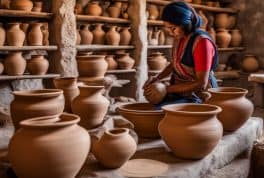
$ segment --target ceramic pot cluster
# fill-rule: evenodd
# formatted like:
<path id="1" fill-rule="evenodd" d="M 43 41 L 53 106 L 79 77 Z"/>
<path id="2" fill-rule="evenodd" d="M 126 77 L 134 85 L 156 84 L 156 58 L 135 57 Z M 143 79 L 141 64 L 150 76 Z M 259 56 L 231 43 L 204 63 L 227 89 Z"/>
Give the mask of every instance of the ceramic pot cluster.
<path id="1" fill-rule="evenodd" d="M 134 66 L 135 60 L 129 56 L 129 53 L 118 53 L 115 55 L 107 55 L 105 58 L 105 59 L 108 64 L 108 70 L 112 70 L 119 69 L 128 70 L 133 68 Z"/>
<path id="2" fill-rule="evenodd" d="M 21 122 L 21 127 L 13 136 L 9 144 L 9 158 L 12 168 L 18 177 L 37 178 L 35 177 L 41 178 L 54 177 L 58 178 L 75 177 L 83 165 L 90 150 L 91 140 L 90 142 L 90 137 L 87 131 L 78 125 L 80 118 L 76 115 L 63 113 L 65 114 L 50 116 L 38 117 L 25 120 Z M 56 108 L 56 105 L 52 106 Z M 26 153 L 30 153 L 30 156 Z"/>
<path id="3" fill-rule="evenodd" d="M 63 91 L 59 89 L 44 89 L 40 90 L 18 91 L 13 92 L 14 98 L 10 105 L 11 117 L 16 130 L 19 128 L 19 122 L 26 119 L 35 117 L 48 116 L 58 115 L 62 113 L 64 109 L 64 100 Z"/>
<path id="4" fill-rule="evenodd" d="M 165 31 L 157 29 L 150 29 L 152 28 L 148 29 L 147 37 L 148 41 L 148 45 L 172 45 L 174 40 L 170 36 L 166 35 Z"/>
<path id="5" fill-rule="evenodd" d="M 88 24 L 85 24 L 84 26 L 83 24 L 81 30 L 77 30 L 77 39 L 76 43 L 78 44 L 85 45 L 95 44 L 99 44 L 104 45 L 102 44 L 113 45 L 130 45 L 132 36 L 131 35 L 130 30 L 129 32 L 130 27 L 123 27 L 119 30 L 117 30 L 117 26 L 111 26 L 107 32 L 104 31 L 102 27 L 103 27 L 103 24 L 95 24 L 95 26 L 93 30 L 91 32 Z"/>
<path id="6" fill-rule="evenodd" d="M 168 62 L 167 60 L 162 53 L 158 52 L 153 52 L 155 53 L 151 53 L 148 58 L 147 61 L 149 69 L 150 70 L 155 70 L 159 71 L 164 69 L 167 66 Z"/>

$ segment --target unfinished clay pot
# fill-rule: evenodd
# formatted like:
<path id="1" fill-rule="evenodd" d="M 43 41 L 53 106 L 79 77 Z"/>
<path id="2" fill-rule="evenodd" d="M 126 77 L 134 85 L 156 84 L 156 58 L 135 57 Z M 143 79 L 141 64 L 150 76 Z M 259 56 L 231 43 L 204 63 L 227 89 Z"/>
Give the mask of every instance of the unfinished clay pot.
<path id="1" fill-rule="evenodd" d="M 91 2 L 88 3 L 85 11 L 87 15 L 98 16 L 100 16 L 101 15 L 103 11 L 99 4 L 99 2 L 95 1 Z"/>
<path id="2" fill-rule="evenodd" d="M 4 24 L 0 23 L 0 46 L 4 46 L 6 37 L 6 33 L 4 27 L 3 29 L 3 25 Z"/>
<path id="3" fill-rule="evenodd" d="M 135 60 L 129 56 L 129 53 L 120 53 L 115 55 L 117 55 L 117 56 L 116 60 L 118 64 L 118 68 L 121 69 L 125 70 L 132 69 L 135 63 Z"/>
<path id="4" fill-rule="evenodd" d="M 113 129 L 105 131 L 103 135 L 99 140 L 94 143 L 94 146 L 92 152 L 96 158 L 101 164 L 107 168 L 111 168 L 113 169 L 121 167 L 121 166 L 131 158 L 136 151 L 137 145 L 133 138 L 129 135 L 129 129 L 125 128 L 115 128 L 117 129 Z"/>
<path id="5" fill-rule="evenodd" d="M 149 58 L 148 56 L 148 60 L 147 62 L 150 70 L 162 70 L 166 67 L 167 63 L 167 59 L 164 57 L 162 53 L 158 52 L 154 53 L 153 52 L 150 56 Z"/>
<path id="6" fill-rule="evenodd" d="M 229 14 L 225 13 L 219 13 L 215 15 L 215 27 L 218 28 L 224 28 L 224 29 L 228 28 L 228 27 L 230 23 L 229 18 Z"/>
<path id="7" fill-rule="evenodd" d="M 81 120 L 77 115 L 63 113 L 65 114 L 60 115 L 39 117 L 21 121 L 21 129 L 15 133 L 10 142 L 9 147 L 9 158 L 13 169 L 18 177 L 37 178 L 64 178 L 68 177 L 71 178 L 75 177 L 83 165 L 89 152 L 91 143 L 89 133 L 84 129 L 76 124 Z M 30 152 L 30 156 L 26 154 Z"/>
<path id="8" fill-rule="evenodd" d="M 107 55 L 105 58 L 106 62 L 108 63 L 108 67 L 107 70 L 113 70 L 117 69 L 118 65 L 118 64 L 114 59 L 114 55 Z"/>
<path id="9" fill-rule="evenodd" d="M 147 100 L 151 103 L 153 104 L 157 104 L 161 102 L 163 100 L 167 93 L 166 91 L 166 87 L 165 84 L 164 84 L 160 82 L 156 82 L 152 84 L 145 89 L 144 90 L 144 95 Z"/>
<path id="10" fill-rule="evenodd" d="M 165 117 L 161 121 L 158 128 L 160 134 L 162 138 L 168 146 L 177 157 L 188 159 L 199 159 L 203 158 L 211 152 L 215 147 L 218 143 L 222 137 L 223 132 L 223 128 L 221 124 L 215 116 L 221 112 L 221 108 L 217 106 L 213 105 L 202 104 L 184 103 L 186 104 L 175 104 L 163 106 L 162 108 L 165 112 Z"/>
<path id="11" fill-rule="evenodd" d="M 234 131 L 241 127 L 249 118 L 252 114 L 254 108 L 252 103 L 245 97 L 248 91 L 248 90 L 242 88 L 230 87 L 220 87 L 218 88 L 212 88 L 208 89 L 208 90 L 212 96 L 211 97 L 207 102 L 210 104 L 216 105 L 221 107 L 223 111 L 216 117 L 221 121 L 223 125 L 224 131 Z"/>
<path id="12" fill-rule="evenodd" d="M 117 26 L 111 26 L 109 30 L 106 34 L 106 41 L 108 45 L 119 45 L 120 39 L 120 35 L 116 30 Z"/>
<path id="13" fill-rule="evenodd" d="M 129 27 L 123 27 L 120 33 L 120 41 L 119 45 L 130 45 L 132 36 L 129 30 L 131 28 Z"/>
<path id="14" fill-rule="evenodd" d="M 11 9 L 16 10 L 31 11 L 33 7 L 33 4 L 31 0 L 12 0 L 10 5 L 11 7 Z"/>
<path id="15" fill-rule="evenodd" d="M 41 30 L 41 28 L 43 24 L 41 23 L 34 23 L 30 24 L 30 29 L 28 33 L 27 38 L 28 45 L 35 46 L 42 46 L 43 44 L 43 34 Z"/>
<path id="16" fill-rule="evenodd" d="M 88 77 L 92 79 L 100 79 L 104 78 L 104 76 L 107 70 L 108 66 L 107 62 L 105 60 L 105 56 L 103 55 L 88 55 L 84 56 L 77 56 L 77 61 L 79 76 L 82 77 Z"/>
<path id="17" fill-rule="evenodd" d="M 102 28 L 103 24 L 96 24 L 95 27 L 96 28 L 92 31 L 93 35 L 93 42 L 91 43 L 95 44 L 99 44 L 103 45 L 105 42 L 105 33 L 103 29 Z"/>
<path id="18" fill-rule="evenodd" d="M 241 45 L 242 40 L 242 36 L 239 29 L 234 29 L 232 30 L 231 31 L 231 37 L 230 46 L 237 47 Z"/>
<path id="19" fill-rule="evenodd" d="M 92 44 L 93 39 L 93 35 L 91 31 L 90 33 L 89 26 L 90 25 L 86 24 L 82 26 L 84 27 L 80 30 L 79 34 L 80 33 L 81 40 L 81 44 L 85 45 L 89 45 Z"/>
<path id="20" fill-rule="evenodd" d="M 9 27 L 7 31 L 6 37 L 7 43 L 7 45 L 12 46 L 20 47 L 24 45 L 23 44 L 25 39 L 25 34 L 20 28 L 20 24 L 18 23 L 8 23 Z"/>
<path id="21" fill-rule="evenodd" d="M 16 130 L 19 128 L 19 122 L 26 119 L 36 117 L 47 116 L 58 115 L 62 113 L 64 108 L 64 102 L 63 91 L 59 89 L 44 89 L 40 90 L 20 91 L 17 91 L 13 92 L 14 98 L 14 100 L 12 101 L 10 106 L 11 116 L 13 122 Z"/>
<path id="22" fill-rule="evenodd" d="M 54 84 L 57 89 L 61 89 L 63 90 L 63 94 L 65 99 L 65 104 L 64 111 L 67 112 L 72 113 L 71 104 L 74 98 L 78 96 L 80 92 L 77 84 L 77 78 L 75 77 L 64 77 L 60 78 L 55 78 L 53 81 Z"/>
<path id="23" fill-rule="evenodd" d="M 42 12 L 42 10 L 43 2 L 41 1 L 34 1 L 33 4 L 34 4 L 32 10 L 34 12 Z"/>
<path id="24" fill-rule="evenodd" d="M 4 62 L 5 73 L 7 73 L 7 75 L 23 75 L 26 68 L 26 60 L 23 58 L 22 53 L 23 52 L 9 52 Z"/>
<path id="25" fill-rule="evenodd" d="M 231 36 L 226 29 L 217 29 L 216 34 L 216 43 L 219 48 L 227 48 L 229 45 L 231 40 Z"/>
<path id="26" fill-rule="evenodd" d="M 47 59 L 42 55 L 32 55 L 30 60 L 27 61 L 27 70 L 28 70 L 30 74 L 35 75 L 43 75 L 47 73 L 49 67 L 49 63 Z"/>
<path id="27" fill-rule="evenodd" d="M 251 55 L 247 54 L 249 55 L 245 55 L 242 61 L 241 66 L 243 70 L 244 71 L 250 73 L 257 72 L 259 70 L 259 66 L 260 66 L 258 61 L 256 57 L 257 56 Z"/>
<path id="28" fill-rule="evenodd" d="M 149 103 L 134 103 L 132 104 L 126 104 L 119 106 L 118 111 L 119 114 L 134 124 L 135 130 L 137 134 L 141 137 L 151 138 L 155 138 L 159 137 L 158 129 L 158 125 L 161 120 L 164 116 L 164 114 L 162 110 L 155 110 L 153 105 Z"/>
<path id="29" fill-rule="evenodd" d="M 83 86 L 79 86 L 80 94 L 76 97 L 73 100 L 71 105 L 73 113 L 79 115 L 81 118 L 80 125 L 85 128 L 90 129 L 94 128 L 102 123 L 104 118 L 106 114 L 110 103 L 102 94 L 102 90 L 105 86 L 93 86 L 81 85 Z"/>

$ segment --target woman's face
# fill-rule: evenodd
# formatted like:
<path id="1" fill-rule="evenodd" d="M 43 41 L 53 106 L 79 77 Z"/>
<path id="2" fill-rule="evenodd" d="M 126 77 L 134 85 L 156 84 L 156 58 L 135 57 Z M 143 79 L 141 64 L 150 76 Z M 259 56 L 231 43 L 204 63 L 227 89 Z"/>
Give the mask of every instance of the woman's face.
<path id="1" fill-rule="evenodd" d="M 166 32 L 167 34 L 176 38 L 180 38 L 184 37 L 185 34 L 183 28 L 180 26 L 164 21 L 166 22 L 163 23 L 164 25 L 165 34 Z"/>

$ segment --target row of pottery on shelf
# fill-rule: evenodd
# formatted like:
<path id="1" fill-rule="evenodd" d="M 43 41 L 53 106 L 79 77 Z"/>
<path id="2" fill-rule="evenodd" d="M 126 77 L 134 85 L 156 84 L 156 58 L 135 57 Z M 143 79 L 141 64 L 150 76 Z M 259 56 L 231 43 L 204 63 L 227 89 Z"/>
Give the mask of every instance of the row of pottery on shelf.
<path id="1" fill-rule="evenodd" d="M 25 11 L 40 12 L 42 11 L 43 2 L 41 1 L 33 1 L 33 2 L 30 0 L 1 0 L 0 3 L 0 8 L 6 9 L 19 10 Z"/>
<path id="2" fill-rule="evenodd" d="M 135 130 L 140 137 L 148 137 L 153 138 L 161 136 L 176 156 L 184 158 L 198 159 L 202 158 L 211 152 L 217 144 L 221 138 L 223 131 L 234 131 L 241 127 L 249 118 L 253 112 L 253 105 L 245 96 L 247 92 L 246 89 L 230 87 L 221 87 L 219 88 L 212 88 L 207 91 L 211 94 L 211 98 L 204 104 L 182 104 L 168 105 L 163 107 L 163 110 L 155 110 L 153 105 L 149 103 L 139 103 L 120 106 L 118 110 L 121 115 L 133 123 L 135 127 Z M 156 85 L 158 89 L 163 90 L 163 87 Z"/>
<path id="3" fill-rule="evenodd" d="M 111 26 L 108 32 L 105 33 L 103 29 L 102 28 L 103 24 L 96 24 L 95 29 L 92 31 L 89 30 L 89 25 L 87 24 L 85 24 L 81 30 L 77 30 L 77 39 L 76 43 L 77 45 L 82 44 L 82 45 L 99 44 L 105 44 L 105 43 L 109 45 L 128 45 L 131 43 L 131 39 L 132 37 L 130 31 L 129 32 L 130 27 L 123 27 L 118 33 L 117 28 L 117 26 Z"/>
<path id="4" fill-rule="evenodd" d="M 23 24 L 17 23 L 8 23 L 9 27 L 7 31 L 3 28 L 2 24 L 0 24 L 0 46 L 6 45 L 5 44 L 5 43 L 9 46 L 13 46 L 20 47 L 24 45 L 35 46 L 49 45 L 49 35 L 48 28 L 47 24 L 43 23 L 31 23 L 30 25 L 26 23 L 21 23 Z M 43 26 L 44 28 L 41 27 Z"/>
<path id="5" fill-rule="evenodd" d="M 23 75 L 26 69 L 30 74 L 35 75 L 43 75 L 47 73 L 49 67 L 49 63 L 47 59 L 45 59 L 43 55 L 32 55 L 30 60 L 25 60 L 22 55 L 22 52 L 10 52 L 4 60 L 4 62 L 3 69 L 6 74 L 11 76 L 14 75 Z"/>
<path id="6" fill-rule="evenodd" d="M 165 35 L 165 32 L 162 30 L 153 30 L 149 29 L 147 34 L 148 44 L 149 45 L 173 45 L 174 41 L 174 38 L 168 35 Z"/>

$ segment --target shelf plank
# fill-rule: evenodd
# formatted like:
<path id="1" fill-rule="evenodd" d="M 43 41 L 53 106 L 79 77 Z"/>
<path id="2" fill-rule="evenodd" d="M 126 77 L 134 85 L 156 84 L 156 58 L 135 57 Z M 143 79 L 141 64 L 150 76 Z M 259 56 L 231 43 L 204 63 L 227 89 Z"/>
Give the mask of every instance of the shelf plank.
<path id="1" fill-rule="evenodd" d="M 76 15 L 77 22 L 78 21 L 82 21 L 95 22 L 110 23 L 126 24 L 130 24 L 131 22 L 131 21 L 127 19 L 117 18 L 108 17 L 100 16 L 83 15 L 82 15 Z"/>
<path id="2" fill-rule="evenodd" d="M 172 48 L 172 45 L 148 45 L 148 49 L 168 49 Z"/>
<path id="3" fill-rule="evenodd" d="M 242 51 L 246 49 L 243 47 L 229 47 L 227 48 L 219 48 L 217 49 L 221 52 L 228 52 L 231 51 L 229 52 L 236 51 Z"/>
<path id="4" fill-rule="evenodd" d="M 124 49 L 126 50 L 130 49 L 134 49 L 134 46 L 121 46 L 117 45 L 119 46 L 109 45 L 77 45 L 76 47 L 78 51 L 94 51 L 109 50 L 120 50 Z"/>
<path id="5" fill-rule="evenodd" d="M 120 69 L 116 69 L 118 70 L 109 70 L 105 73 L 110 74 L 116 74 L 129 73 L 135 73 L 136 71 L 136 69 L 130 69 L 126 70 Z"/>
<path id="6" fill-rule="evenodd" d="M 17 76 L 1 75 L 0 76 L 0 81 L 9 80 L 15 80 L 30 79 L 46 79 L 60 77 L 60 74 L 52 74 L 38 75 L 34 75 L 24 74 L 26 75 Z"/>
<path id="7" fill-rule="evenodd" d="M 164 25 L 162 24 L 164 24 L 162 20 L 147 20 L 148 25 L 162 26 Z"/>
<path id="8" fill-rule="evenodd" d="M 193 8 L 197 9 L 209 11 L 213 12 L 217 12 L 221 13 L 219 12 L 232 13 L 238 13 L 238 10 L 230 8 L 215 7 L 211 7 L 206 5 L 197 4 L 187 3 L 190 4 Z M 147 0 L 148 3 L 152 3 L 158 5 L 166 5 L 170 3 L 172 1 L 156 0 Z"/>
<path id="9" fill-rule="evenodd" d="M 0 16 L 3 17 L 20 17 L 25 18 L 23 17 L 38 18 L 47 19 L 51 19 L 53 15 L 52 13 L 42 12 L 30 12 L 19 10 L 2 9 L 0 9 Z"/>
<path id="10" fill-rule="evenodd" d="M 24 51 L 39 50 L 51 51 L 55 51 L 59 48 L 58 47 L 54 45 L 55 46 L 24 46 L 20 47 L 12 46 L 0 46 L 0 51 Z"/>

